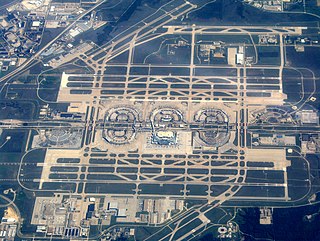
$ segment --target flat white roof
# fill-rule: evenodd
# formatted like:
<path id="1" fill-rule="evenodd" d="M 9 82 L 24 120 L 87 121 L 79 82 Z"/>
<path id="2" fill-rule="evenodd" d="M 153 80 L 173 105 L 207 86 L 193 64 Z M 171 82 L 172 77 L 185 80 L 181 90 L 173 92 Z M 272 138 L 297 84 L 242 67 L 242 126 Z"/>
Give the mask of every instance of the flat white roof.
<path id="1" fill-rule="evenodd" d="M 39 27 L 40 25 L 40 21 L 33 21 L 32 23 L 32 27 Z"/>

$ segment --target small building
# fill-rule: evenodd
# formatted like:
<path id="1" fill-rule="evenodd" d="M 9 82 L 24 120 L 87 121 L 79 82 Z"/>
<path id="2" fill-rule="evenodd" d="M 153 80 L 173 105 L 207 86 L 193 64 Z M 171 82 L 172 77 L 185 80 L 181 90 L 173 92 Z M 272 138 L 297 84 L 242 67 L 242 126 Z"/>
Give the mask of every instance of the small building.
<path id="1" fill-rule="evenodd" d="M 228 48 L 227 54 L 228 58 L 228 65 L 230 65 L 234 66 L 236 63 L 236 57 L 235 59 L 237 50 L 236 48 Z"/>
<path id="2" fill-rule="evenodd" d="M 118 209 L 118 202 L 109 202 L 108 207 L 109 211 L 111 209 Z"/>
<path id="3" fill-rule="evenodd" d="M 120 208 L 118 211 L 118 212 L 117 216 L 120 217 L 126 217 L 126 209 L 124 208 Z"/>
<path id="4" fill-rule="evenodd" d="M 260 211 L 260 224 L 264 225 L 268 225 L 272 224 L 272 210 L 269 208 L 261 208 Z"/>
<path id="5" fill-rule="evenodd" d="M 303 110 L 296 113 L 296 114 L 298 118 L 301 122 L 303 124 L 318 124 L 319 122 L 319 117 L 317 112 L 313 110 Z"/>
<path id="6" fill-rule="evenodd" d="M 237 53 L 236 56 L 236 63 L 240 65 L 243 65 L 244 63 L 244 54 L 242 53 Z"/>
<path id="7" fill-rule="evenodd" d="M 39 21 L 33 21 L 32 23 L 32 27 L 39 27 L 41 22 Z"/>

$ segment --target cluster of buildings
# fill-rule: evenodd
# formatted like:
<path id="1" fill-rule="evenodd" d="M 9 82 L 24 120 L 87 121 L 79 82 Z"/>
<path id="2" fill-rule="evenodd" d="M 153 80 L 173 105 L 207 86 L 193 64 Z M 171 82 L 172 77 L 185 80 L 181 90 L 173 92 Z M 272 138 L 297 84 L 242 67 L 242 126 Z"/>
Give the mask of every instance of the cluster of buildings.
<path id="1" fill-rule="evenodd" d="M 48 8 L 48 13 L 46 25 L 46 28 L 52 29 L 53 28 L 65 27 L 66 26 L 80 14 L 85 10 L 82 8 L 80 3 L 72 2 L 66 2 L 62 3 L 58 2 L 52 2 Z"/>
<path id="2" fill-rule="evenodd" d="M 44 30 L 45 18 L 39 16 L 31 14 L 25 15 L 18 12 L 9 12 L 9 13 L 0 17 L 0 66 L 2 71 L 7 71 L 10 66 L 14 66 L 19 65 L 29 57 L 36 52 L 41 42 L 42 36 Z"/>
<path id="3" fill-rule="evenodd" d="M 4 214 L 3 218 L 1 219 L 0 226 L 0 241 L 14 241 L 17 231 L 17 227 L 18 217 L 14 210 L 10 205 L 5 211 Z"/>
<path id="4" fill-rule="evenodd" d="M 40 107 L 39 118 L 40 119 L 49 119 L 58 120 L 84 120 L 85 114 L 85 105 L 82 103 L 78 103 L 74 102 L 76 103 L 71 103 L 65 111 L 61 109 L 56 109 L 50 108 L 48 104 L 43 105 Z"/>
<path id="5" fill-rule="evenodd" d="M 228 44 L 223 41 L 203 41 L 201 40 L 197 42 L 196 52 L 196 56 L 200 64 L 219 64 L 235 66 L 240 65 L 245 65 L 249 66 L 253 64 L 257 63 L 258 59 L 257 60 L 258 56 L 255 56 L 251 50 L 248 51 L 248 46 L 244 43 L 238 43 Z M 274 34 L 261 34 L 256 36 L 258 37 L 257 41 L 259 45 L 264 45 L 268 46 L 271 45 L 275 45 L 279 43 L 279 37 Z M 251 41 L 256 41 L 255 39 Z"/>
<path id="6" fill-rule="evenodd" d="M 296 115 L 297 120 L 303 125 L 304 124 L 312 124 L 319 125 L 319 116 L 317 111 L 315 110 L 309 109 L 311 110 L 302 110 L 297 112 Z"/>
<path id="7" fill-rule="evenodd" d="M 178 40 L 177 42 L 172 44 L 168 44 L 167 53 L 167 55 L 175 55 L 177 50 L 179 49 L 190 48 L 190 44 L 187 41 L 183 40 Z"/>
<path id="8" fill-rule="evenodd" d="M 319 43 L 319 37 L 318 35 L 310 36 L 305 36 L 301 35 L 299 36 L 295 36 L 287 35 L 285 38 L 285 43 L 287 44 L 304 45 L 318 45 Z"/>
<path id="9" fill-rule="evenodd" d="M 273 209 L 264 207 L 265 208 L 260 208 L 260 218 L 259 220 L 260 224 L 265 225 L 271 225 L 273 222 Z"/>
<path id="10" fill-rule="evenodd" d="M 259 40 L 259 44 L 277 44 L 278 42 L 278 40 L 276 36 L 277 35 L 271 34 L 270 35 L 268 34 L 264 35 L 258 35 Z"/>
<path id="11" fill-rule="evenodd" d="M 86 16 L 80 21 L 72 28 L 62 37 L 62 41 L 69 42 L 75 41 L 74 40 L 74 38 L 80 34 L 87 31 L 91 29 L 96 29 L 102 26 L 107 23 L 104 21 L 99 21 L 99 19 L 96 15 L 96 12 L 94 11 L 88 16 Z M 82 13 L 82 12 L 83 11 L 79 12 Z"/>
<path id="12" fill-rule="evenodd" d="M 101 27 L 107 23 L 106 21 L 100 21 L 95 12 L 94 11 L 89 15 L 84 17 L 80 20 L 68 31 L 45 51 L 42 54 L 43 57 L 51 57 L 49 61 L 43 65 L 47 66 L 56 67 L 75 58 L 79 54 L 87 51 L 92 48 L 93 43 L 89 43 L 85 42 L 81 44 L 76 47 L 74 47 L 73 43 L 77 37 L 83 33 L 88 31 L 92 29 L 95 30 Z M 63 27 L 69 24 L 70 22 L 75 20 L 83 11 L 81 8 L 75 7 L 71 9 L 74 11 L 78 10 L 76 14 L 70 15 L 65 15 L 57 14 L 50 17 L 50 14 L 47 18 L 47 22 L 46 27 L 51 28 Z M 57 16 L 64 17 L 61 19 L 60 17 L 57 21 Z M 67 10 L 62 11 L 62 13 L 70 9 L 66 8 Z M 56 11 L 57 7 L 53 9 Z M 54 4 L 51 8 L 55 6 Z"/>
<path id="13" fill-rule="evenodd" d="M 245 47 L 242 45 L 241 45 L 237 47 L 231 47 L 227 48 L 227 60 L 228 64 L 233 66 L 238 65 L 248 65 L 252 64 L 254 60 L 253 56 L 246 56 L 245 51 Z"/>
<path id="14" fill-rule="evenodd" d="M 126 227 L 118 227 L 120 228 L 116 228 L 112 229 L 106 233 L 105 237 L 101 239 L 101 241 L 112 240 L 126 240 L 135 235 L 135 229 Z"/>
<path id="15" fill-rule="evenodd" d="M 297 3 L 300 1 L 296 0 L 244 0 L 244 2 L 249 4 L 257 8 L 261 8 L 268 11 L 283 11 L 287 9 L 287 5 Z"/>
<path id="16" fill-rule="evenodd" d="M 290 135 L 283 133 L 274 134 L 260 133 L 255 133 L 251 135 L 251 142 L 252 146 L 268 146 L 295 147 L 297 146 L 301 147 L 301 154 L 311 154 L 320 153 L 320 138 L 319 134 L 315 133 L 306 133 L 290 134 Z M 262 123 L 267 122 L 275 118 L 277 122 L 288 125 L 293 125 L 301 127 L 308 126 L 311 128 L 316 128 L 319 124 L 319 112 L 311 108 L 298 111 L 292 115 L 284 114 L 287 112 L 281 112 L 284 110 L 273 110 L 269 109 L 270 112 L 265 113 L 259 112 L 255 113 L 255 119 L 256 123 Z M 289 148 L 291 149 L 289 149 L 291 154 L 293 149 Z"/>
<path id="17" fill-rule="evenodd" d="M 295 146 L 296 144 L 296 138 L 297 137 L 288 135 L 280 134 L 259 134 L 257 133 L 252 135 L 252 145 L 255 146 L 260 146 L 258 145 L 267 146 Z"/>
<path id="18" fill-rule="evenodd" d="M 11 6 L 7 9 L 8 13 L 0 17 L 0 35 L 2 39 L 0 39 L 0 68 L 5 72 L 9 67 L 18 65 L 36 52 L 41 42 L 44 29 L 48 30 L 55 29 L 64 28 L 76 20 L 85 10 L 82 6 L 95 3 L 91 1 L 75 2 L 54 2 L 50 0 L 24 0 Z M 53 57 L 70 53 L 73 48 L 73 42 L 77 36 L 91 29 L 96 29 L 107 23 L 106 21 L 101 21 L 94 10 L 91 15 L 85 16 L 80 20 L 47 50 L 42 53 L 42 57 Z"/>
<path id="19" fill-rule="evenodd" d="M 206 43 L 198 45 L 197 54 L 198 52 L 198 58 L 200 59 L 201 63 L 208 63 L 206 64 L 215 63 L 224 63 L 226 59 L 227 55 L 226 56 L 227 50 L 227 49 L 224 45 L 226 44 L 225 43 L 221 41 L 216 41 L 218 42 Z"/>
<path id="20" fill-rule="evenodd" d="M 164 108 L 164 109 L 155 110 L 153 114 L 153 118 L 151 122 L 152 124 L 152 134 L 151 143 L 157 145 L 163 145 L 167 146 L 172 145 L 176 145 L 177 143 L 177 138 L 178 134 L 174 129 L 175 126 L 183 126 L 182 118 L 181 113 L 177 110 L 168 108 Z"/>
<path id="21" fill-rule="evenodd" d="M 218 230 L 218 238 L 223 239 L 229 239 L 229 240 L 237 237 L 239 229 L 237 224 L 236 224 L 232 222 L 228 222 L 227 224 L 219 227 Z"/>
<path id="22" fill-rule="evenodd" d="M 294 45 L 296 51 L 299 52 L 304 52 L 306 46 L 320 45 L 319 44 L 319 37 L 318 35 L 310 36 L 293 36 L 287 35 L 285 38 L 285 43 L 288 45 Z"/>
<path id="23" fill-rule="evenodd" d="M 301 140 L 301 152 L 304 154 L 309 154 L 320 153 L 320 138 L 319 134 L 302 134 L 300 138 Z"/>
<path id="24" fill-rule="evenodd" d="M 76 227 L 75 222 L 77 218 L 78 214 L 79 207 L 76 199 L 63 200 L 62 197 L 58 196 L 54 198 L 50 197 L 45 197 L 37 198 L 35 205 L 35 210 L 32 217 L 31 224 L 37 224 L 36 233 L 41 234 L 60 236 L 68 236 L 72 236 L 72 233 L 69 235 L 69 229 L 78 229 L 78 230 L 74 232 L 74 236 L 80 233 L 78 227 Z"/>
<path id="25" fill-rule="evenodd" d="M 184 206 L 184 201 L 182 200 L 160 199 L 141 199 L 139 205 L 139 214 L 138 218 L 141 219 L 138 221 L 153 224 L 163 223 L 171 217 L 173 209 L 174 210 L 183 210 Z"/>
<path id="26" fill-rule="evenodd" d="M 62 128 L 58 130 L 48 128 L 44 128 L 39 130 L 37 134 L 33 136 L 33 147 L 40 147 L 56 146 L 72 148 L 78 148 L 81 146 L 82 132 L 82 128 Z M 81 103 L 74 103 L 69 105 L 67 109 L 54 109 L 50 108 L 48 104 L 40 106 L 39 119 L 62 121 L 83 121 L 85 117 L 84 110 L 83 111 L 84 105 Z"/>
<path id="27" fill-rule="evenodd" d="M 58 236 L 67 238 L 88 237 L 90 232 L 90 226 L 95 225 L 100 225 L 107 226 L 116 222 L 128 223 L 128 228 L 130 223 L 143 223 L 156 224 L 164 222 L 171 217 L 173 211 L 177 212 L 184 209 L 184 200 L 158 199 L 139 199 L 132 197 L 114 197 L 102 196 L 83 198 L 80 196 L 73 196 L 56 194 L 54 197 L 37 197 L 34 208 L 31 223 L 36 226 L 36 234 L 44 236 Z M 134 229 L 127 228 L 117 229 L 110 230 L 105 236 L 105 240 L 116 240 L 116 238 L 134 235 Z"/>

